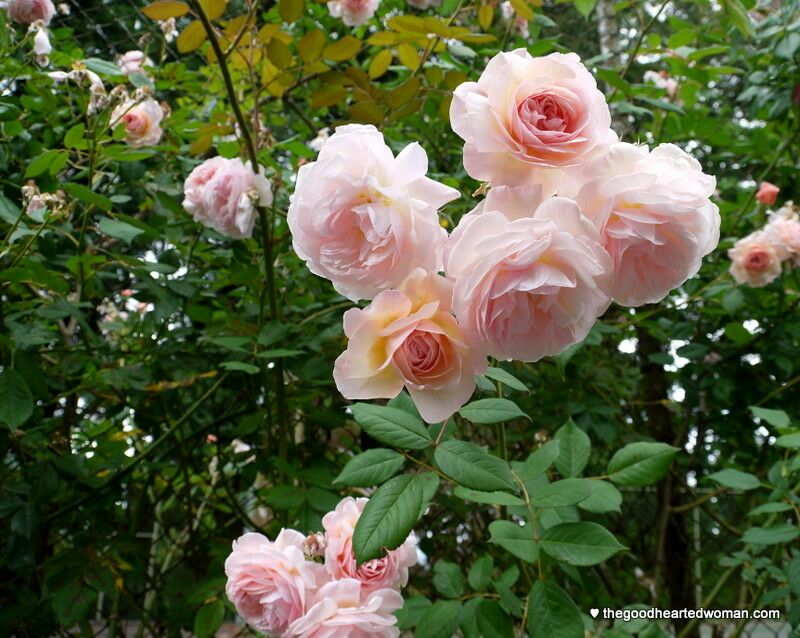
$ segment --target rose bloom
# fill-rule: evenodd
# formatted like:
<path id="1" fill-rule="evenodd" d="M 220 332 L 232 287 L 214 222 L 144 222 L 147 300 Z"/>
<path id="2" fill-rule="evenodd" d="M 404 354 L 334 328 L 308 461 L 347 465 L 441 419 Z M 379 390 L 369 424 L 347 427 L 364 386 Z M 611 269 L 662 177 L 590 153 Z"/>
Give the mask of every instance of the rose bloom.
<path id="1" fill-rule="evenodd" d="M 336 506 L 335 510 L 325 515 L 322 520 L 327 545 L 325 551 L 325 569 L 333 580 L 350 578 L 355 579 L 362 584 L 362 594 L 365 595 L 385 589 L 398 589 L 408 583 L 408 569 L 416 564 L 418 560 L 416 548 L 417 540 L 413 532 L 400 547 L 387 553 L 383 558 L 370 560 L 357 567 L 352 545 L 352 538 L 356 524 L 369 499 L 346 497 Z"/>
<path id="2" fill-rule="evenodd" d="M 337 358 L 334 368 L 334 379 L 339 390 L 348 399 L 393 398 L 406 388 L 424 420 L 435 423 L 445 420 L 458 410 L 471 396 L 475 387 L 475 376 L 486 368 L 485 354 L 466 338 L 451 311 L 452 282 L 438 275 L 417 268 L 398 289 L 381 292 L 366 309 L 350 309 L 344 316 L 344 331 L 349 340 L 347 350 Z"/>
<path id="3" fill-rule="evenodd" d="M 305 615 L 292 623 L 284 636 L 295 638 L 396 638 L 401 634 L 395 626 L 397 619 L 392 613 L 404 606 L 402 596 L 392 589 L 382 589 L 368 593 L 364 592 L 363 584 L 357 580 L 345 578 L 324 584 L 315 595 L 313 604 Z"/>
<path id="4" fill-rule="evenodd" d="M 357 26 L 371 19 L 375 13 L 379 4 L 379 0 L 334 0 L 327 3 L 330 16 L 337 18 L 341 18 L 344 24 L 351 27 Z"/>
<path id="5" fill-rule="evenodd" d="M 291 197 L 288 218 L 295 252 L 305 261 L 312 272 L 330 280 L 336 290 L 353 301 L 372 298 L 381 291 L 398 285 L 417 266 L 430 271 L 441 271 L 443 246 L 446 233 L 439 225 L 437 209 L 459 196 L 458 191 L 427 178 L 427 155 L 417 143 L 409 144 L 396 158 L 375 126 L 348 125 L 339 128 L 325 143 L 316 161 L 300 166 L 294 192 Z"/>
<path id="6" fill-rule="evenodd" d="M 289 625 L 303 615 L 313 592 L 326 580 L 323 565 L 305 560 L 302 548 L 305 536 L 293 530 L 283 529 L 273 543 L 260 534 L 250 533 L 244 535 L 233 543 L 233 551 L 224 564 L 227 577 L 226 594 L 244 620 L 258 630 L 270 634 L 280 634 L 286 631 Z"/>
<path id="7" fill-rule="evenodd" d="M 528 39 L 530 36 L 528 21 L 522 16 L 518 16 L 510 1 L 506 0 L 500 5 L 502 18 L 506 24 L 513 23 L 512 28 L 512 32 L 524 39 Z"/>
<path id="8" fill-rule="evenodd" d="M 758 202 L 767 206 L 771 206 L 775 204 L 780 191 L 779 187 L 767 181 L 762 181 L 755 196 L 755 198 Z"/>
<path id="9" fill-rule="evenodd" d="M 780 259 L 787 259 L 792 258 L 796 260 L 798 255 L 800 255 L 800 222 L 797 218 L 773 217 L 764 228 L 764 231 L 770 239 Z"/>
<path id="10" fill-rule="evenodd" d="M 162 108 L 154 99 L 146 99 L 143 101 L 127 100 L 114 109 L 111 120 L 113 128 L 122 125 L 126 133 L 125 141 L 131 146 L 137 148 L 156 145 L 160 141 L 163 131 L 160 124 L 164 116 Z"/>
<path id="11" fill-rule="evenodd" d="M 222 234 L 237 239 L 251 237 L 257 213 L 256 205 L 269 206 L 273 200 L 269 183 L 261 173 L 255 174 L 249 163 L 243 163 L 240 158 L 227 159 L 219 156 L 207 160 L 195 168 L 185 180 L 183 208 L 198 222 Z"/>
<path id="12" fill-rule="evenodd" d="M 661 144 L 650 152 L 646 146 L 616 143 L 605 154 L 580 168 L 585 181 L 582 186 L 569 185 L 579 191 L 576 199 L 581 210 L 599 229 L 603 238 L 603 244 L 613 260 L 614 272 L 609 291 L 614 300 L 623 305 L 636 306 L 660 301 L 672 290 L 697 273 L 703 258 L 715 248 L 719 239 L 720 218 L 717 206 L 709 200 L 716 187 L 716 179 L 704 173 L 696 160 L 673 144 Z"/>
<path id="13" fill-rule="evenodd" d="M 15 22 L 28 24 L 38 21 L 42 21 L 45 26 L 49 24 L 56 12 L 56 10 L 52 0 L 12 0 L 6 4 L 6 9 L 9 19 Z"/>
<path id="14" fill-rule="evenodd" d="M 746 283 L 753 287 L 764 287 L 780 276 L 782 271 L 781 260 L 770 235 L 763 231 L 757 231 L 737 241 L 733 248 L 729 249 L 728 255 L 731 260 L 730 273 L 739 284 Z"/>
<path id="15" fill-rule="evenodd" d="M 597 319 L 606 309 L 610 301 L 602 286 L 611 265 L 610 259 L 600 242 L 600 235 L 591 223 L 582 216 L 575 202 L 561 197 L 549 198 L 539 205 L 541 190 L 534 188 L 497 188 L 492 189 L 484 204 L 461 220 L 449 241 L 445 272 L 454 280 L 453 309 L 464 331 L 475 336 L 490 355 L 507 360 L 533 361 L 560 353 L 569 346 L 584 339 Z"/>
<path id="16" fill-rule="evenodd" d="M 127 52 L 118 58 L 117 63 L 124 75 L 128 75 L 134 73 L 143 73 L 144 71 L 143 66 L 154 66 L 154 62 L 141 51 L 134 50 Z"/>
<path id="17" fill-rule="evenodd" d="M 491 59 L 477 82 L 465 82 L 456 88 L 450 110 L 451 127 L 464 141 L 464 167 L 472 177 L 498 185 L 522 185 L 526 183 L 544 183 L 553 193 L 560 173 L 552 168 L 573 166 L 582 162 L 600 147 L 617 138 L 610 129 L 611 118 L 604 96 L 598 89 L 594 78 L 575 53 L 564 54 L 554 53 L 544 57 L 533 58 L 524 48 L 509 52 L 501 52 Z"/>

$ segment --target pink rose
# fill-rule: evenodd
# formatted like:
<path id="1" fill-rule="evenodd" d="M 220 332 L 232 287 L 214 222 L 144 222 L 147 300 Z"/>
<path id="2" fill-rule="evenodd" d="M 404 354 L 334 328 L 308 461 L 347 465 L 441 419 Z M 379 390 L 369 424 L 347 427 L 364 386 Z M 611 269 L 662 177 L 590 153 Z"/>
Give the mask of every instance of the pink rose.
<path id="1" fill-rule="evenodd" d="M 337 18 L 341 18 L 344 24 L 351 27 L 357 26 L 371 19 L 375 13 L 379 4 L 379 0 L 332 0 L 327 3 L 330 16 Z"/>
<path id="2" fill-rule="evenodd" d="M 757 231 L 737 241 L 733 248 L 729 249 L 728 255 L 731 260 L 730 273 L 739 284 L 746 283 L 753 287 L 761 287 L 765 286 L 780 276 L 782 271 L 781 260 L 770 235 L 763 231 Z"/>
<path id="3" fill-rule="evenodd" d="M 54 4 L 51 0 L 13 0 L 5 6 L 9 19 L 15 22 L 29 24 L 41 20 L 45 26 L 49 24 L 56 12 Z"/>
<path id="4" fill-rule="evenodd" d="M 485 354 L 468 342 L 451 311 L 452 283 L 437 274 L 418 269 L 413 271 L 399 289 L 380 292 L 366 309 L 350 309 L 344 316 L 344 331 L 349 340 L 347 350 L 335 361 L 334 376 L 338 389 L 347 399 L 393 398 L 406 386 L 423 419 L 431 423 L 443 421 L 457 411 L 471 396 L 475 387 L 475 376 L 486 368 Z"/>
<path id="5" fill-rule="evenodd" d="M 260 534 L 250 533 L 244 535 L 233 543 L 233 551 L 224 564 L 227 579 L 226 594 L 245 621 L 258 630 L 270 634 L 283 634 L 291 623 L 302 617 L 313 593 L 325 580 L 324 568 L 320 564 L 305 560 L 302 548 L 305 536 L 293 530 L 283 529 L 273 543 Z"/>
<path id="6" fill-rule="evenodd" d="M 446 234 L 439 224 L 437 209 L 460 195 L 457 191 L 427 178 L 427 156 L 418 143 L 410 144 L 395 158 L 380 132 L 373 126 L 347 125 L 337 129 L 324 145 L 316 161 L 300 167 L 294 192 L 291 197 L 288 218 L 295 252 L 305 261 L 312 272 L 330 280 L 336 290 L 353 301 L 372 298 L 381 291 L 398 285 L 417 266 L 430 271 L 441 270 L 443 245 Z"/>
<path id="7" fill-rule="evenodd" d="M 585 338 L 598 316 L 604 312 L 610 301 L 602 286 L 611 265 L 609 257 L 600 243 L 600 234 L 581 214 L 575 202 L 561 197 L 549 198 L 539 205 L 541 190 L 534 188 L 496 188 L 491 190 L 484 204 L 462 219 L 450 239 L 445 270 L 454 281 L 453 309 L 465 332 L 474 335 L 491 355 L 502 359 L 532 361 L 557 354 Z"/>
<path id="8" fill-rule="evenodd" d="M 507 25 L 511 22 L 511 28 L 513 33 L 524 39 L 530 38 L 529 23 L 523 16 L 518 16 L 510 1 L 506 0 L 500 5 L 502 18 Z"/>
<path id="9" fill-rule="evenodd" d="M 382 589 L 367 593 L 362 584 L 357 580 L 346 578 L 324 584 L 314 598 L 314 603 L 305 615 L 292 623 L 285 634 L 286 638 L 396 638 L 401 634 L 395 626 L 397 619 L 392 613 L 404 606 L 402 596 L 392 589 Z"/>
<path id="10" fill-rule="evenodd" d="M 365 562 L 361 566 L 357 566 L 352 547 L 352 538 L 355 527 L 368 499 L 347 497 L 340 501 L 335 510 L 325 515 L 322 520 L 327 545 L 325 552 L 325 569 L 333 580 L 355 578 L 362 586 L 362 593 L 365 595 L 385 589 L 398 589 L 408 582 L 408 569 L 416 564 L 418 560 L 416 549 L 417 539 L 412 533 L 400 547 L 387 553 L 385 557 Z"/>
<path id="11" fill-rule="evenodd" d="M 163 133 L 160 124 L 164 116 L 161 106 L 154 99 L 146 99 L 142 101 L 128 100 L 114 109 L 111 121 L 114 128 L 120 125 L 124 127 L 126 134 L 125 140 L 130 146 L 137 148 L 156 145 L 160 140 Z"/>
<path id="12" fill-rule="evenodd" d="M 767 181 L 762 181 L 755 196 L 755 198 L 758 202 L 767 206 L 771 206 L 775 204 L 780 191 L 779 187 Z"/>
<path id="13" fill-rule="evenodd" d="M 451 127 L 464 141 L 464 167 L 472 177 L 498 185 L 545 184 L 548 195 L 554 192 L 560 172 L 552 168 L 574 166 L 582 162 L 599 148 L 616 138 L 610 128 L 611 117 L 604 96 L 597 88 L 596 82 L 575 53 L 564 54 L 554 53 L 544 57 L 533 58 L 523 48 L 510 52 L 501 52 L 491 59 L 477 82 L 466 82 L 456 88 L 450 110 Z"/>
<path id="14" fill-rule="evenodd" d="M 715 178 L 704 173 L 696 160 L 673 144 L 663 144 L 649 152 L 646 146 L 616 143 L 604 154 L 579 169 L 586 178 L 582 186 L 571 185 L 579 192 L 576 199 L 581 210 L 601 232 L 603 244 L 613 260 L 614 272 L 609 291 L 614 300 L 623 305 L 636 306 L 660 301 L 673 289 L 698 272 L 703 258 L 715 248 L 719 239 L 720 218 L 717 206 L 710 201 L 716 185 Z"/>
<path id="15" fill-rule="evenodd" d="M 128 75 L 134 73 L 143 73 L 144 71 L 143 66 L 154 66 L 153 61 L 149 58 L 142 51 L 134 50 L 127 52 L 118 58 L 117 63 L 123 75 Z"/>
<path id="16" fill-rule="evenodd" d="M 221 157 L 214 157 L 204 162 L 193 170 L 185 181 L 183 207 L 198 222 L 222 234 L 237 239 L 251 237 L 257 213 L 256 205 L 269 206 L 273 200 L 270 185 L 261 173 L 255 174 L 249 163 L 244 163 L 238 158 L 228 159 Z"/>
<path id="17" fill-rule="evenodd" d="M 773 217 L 763 229 L 771 241 L 778 255 L 781 259 L 785 259 L 795 256 L 800 255 L 800 222 L 797 218 Z"/>

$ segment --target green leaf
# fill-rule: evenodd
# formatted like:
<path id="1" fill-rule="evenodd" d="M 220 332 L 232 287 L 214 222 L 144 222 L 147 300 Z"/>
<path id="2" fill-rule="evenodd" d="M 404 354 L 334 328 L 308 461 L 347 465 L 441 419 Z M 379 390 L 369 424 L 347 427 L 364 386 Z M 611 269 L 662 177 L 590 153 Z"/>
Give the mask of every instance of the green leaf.
<path id="1" fill-rule="evenodd" d="M 557 560 L 580 566 L 588 566 L 600 563 L 621 550 L 625 549 L 610 532 L 600 525 L 589 522 L 571 522 L 556 525 L 545 530 L 540 541 L 541 549 Z"/>
<path id="2" fill-rule="evenodd" d="M 528 607 L 528 631 L 531 638 L 584 638 L 584 629 L 580 611 L 567 593 L 562 590 L 558 585 L 550 581 L 537 580 L 534 584 L 529 596 Z"/>
<path id="3" fill-rule="evenodd" d="M 22 213 L 19 207 L 12 201 L 0 192 L 0 219 L 12 226 L 18 219 Z"/>
<path id="4" fill-rule="evenodd" d="M 36 177 L 46 172 L 52 163 L 61 152 L 57 150 L 51 149 L 44 152 L 33 159 L 27 167 L 25 173 L 25 177 L 28 178 Z"/>
<path id="5" fill-rule="evenodd" d="M 491 537 L 490 542 L 499 545 L 518 558 L 533 563 L 539 558 L 539 548 L 533 536 L 533 531 L 530 524 L 523 527 L 514 522 L 503 520 L 497 520 L 488 525 Z"/>
<path id="6" fill-rule="evenodd" d="M 787 503 L 783 502 L 769 502 L 756 507 L 746 514 L 748 516 L 753 517 L 765 514 L 776 513 L 792 510 L 792 506 Z"/>
<path id="7" fill-rule="evenodd" d="M 722 5 L 729 20 L 742 34 L 748 37 L 753 37 L 755 34 L 755 30 L 747 10 L 740 0 L 721 0 Z"/>
<path id="8" fill-rule="evenodd" d="M 800 528 L 787 524 L 779 524 L 768 528 L 756 527 L 748 529 L 743 535 L 741 539 L 742 542 L 755 545 L 769 545 L 789 543 L 795 540 L 800 534 Z"/>
<path id="9" fill-rule="evenodd" d="M 221 363 L 220 366 L 226 370 L 242 372 L 248 374 L 257 374 L 260 370 L 257 366 L 240 361 L 234 360 L 230 360 Z"/>
<path id="10" fill-rule="evenodd" d="M 522 417 L 529 418 L 514 402 L 507 399 L 493 398 L 488 398 L 472 402 L 462 407 L 459 412 L 462 417 L 474 423 L 483 424 L 490 424 L 508 421 Z"/>
<path id="11" fill-rule="evenodd" d="M 85 186 L 75 183 L 68 183 L 63 185 L 63 190 L 77 199 L 85 203 L 96 207 L 106 212 L 110 211 L 113 207 L 113 203 L 109 198 L 94 192 Z"/>
<path id="12" fill-rule="evenodd" d="M 756 406 L 750 406 L 750 410 L 754 417 L 758 418 L 777 428 L 782 428 L 789 427 L 791 422 L 789 417 L 785 411 L 772 409 L 763 408 Z"/>
<path id="13" fill-rule="evenodd" d="M 358 564 L 384 556 L 385 551 L 393 550 L 402 544 L 411 532 L 421 513 L 423 498 L 422 480 L 419 475 L 404 474 L 386 481 L 370 498 L 357 522 L 353 536 L 353 548 Z"/>
<path id="14" fill-rule="evenodd" d="M 146 231 L 125 222 L 110 218 L 102 218 L 98 225 L 100 231 L 109 236 L 123 241 L 129 244 L 139 235 Z"/>
<path id="15" fill-rule="evenodd" d="M 507 490 L 513 492 L 517 491 L 511 471 L 507 463 L 499 458 L 490 454 L 478 446 L 469 442 L 454 440 L 443 442 L 436 450 L 433 456 L 439 468 L 460 484 L 466 487 L 483 491 Z"/>
<path id="16" fill-rule="evenodd" d="M 514 638 L 514 633 L 513 624 L 510 618 L 498 602 L 490 600 L 483 600 L 478 606 L 476 616 L 476 621 L 478 629 L 482 635 L 487 638 Z"/>
<path id="17" fill-rule="evenodd" d="M 680 450 L 672 446 L 658 442 L 635 442 L 627 445 L 615 453 L 608 465 L 608 477 L 617 484 L 643 486 L 653 484 L 662 478 L 667 472 L 674 456 Z"/>
<path id="18" fill-rule="evenodd" d="M 588 18 L 594 8 L 596 4 L 597 0 L 574 0 L 574 4 L 579 13 L 585 18 Z"/>
<path id="19" fill-rule="evenodd" d="M 224 619 L 225 610 L 224 605 L 218 598 L 200 608 L 195 617 L 194 624 L 194 633 L 197 638 L 210 638 L 216 634 Z"/>
<path id="20" fill-rule="evenodd" d="M 524 392 L 529 392 L 528 388 L 524 383 L 502 368 L 496 367 L 490 367 L 485 371 L 484 375 L 489 378 L 499 382 L 511 388 Z"/>
<path id="21" fill-rule="evenodd" d="M 39 518 L 37 510 L 33 504 L 26 503 L 17 510 L 11 519 L 10 526 L 12 532 L 25 538 L 31 538 L 36 528 Z"/>
<path id="22" fill-rule="evenodd" d="M 88 145 L 85 139 L 85 124 L 79 123 L 70 128 L 65 135 L 64 140 L 64 144 L 67 148 L 86 149 Z"/>
<path id="23" fill-rule="evenodd" d="M 459 566 L 455 563 L 444 560 L 438 560 L 433 567 L 433 576 L 432 581 L 438 593 L 448 598 L 459 598 L 464 592 L 463 579 Z"/>
<path id="24" fill-rule="evenodd" d="M 788 434 L 776 438 L 775 445 L 782 447 L 791 448 L 800 448 L 800 432 L 796 432 Z"/>
<path id="25" fill-rule="evenodd" d="M 466 488 L 462 486 L 457 486 L 453 491 L 454 496 L 467 500 L 479 503 L 490 504 L 504 506 L 520 506 L 525 505 L 525 501 L 516 496 L 500 491 L 487 492 Z"/>
<path id="26" fill-rule="evenodd" d="M 19 373 L 12 369 L 7 369 L 0 373 L 0 420 L 12 428 L 17 428 L 24 424 L 32 415 L 34 407 L 33 397 L 25 381 Z"/>
<path id="27" fill-rule="evenodd" d="M 555 461 L 556 467 L 561 475 L 567 477 L 576 477 L 582 473 L 588 462 L 591 450 L 591 444 L 588 435 L 582 430 L 570 419 L 567 423 L 556 432 L 554 439 L 560 443 L 559 454 Z"/>
<path id="28" fill-rule="evenodd" d="M 454 636 L 459 623 L 459 619 L 461 611 L 461 605 L 459 601 L 437 601 L 432 606 L 427 609 L 418 622 L 414 634 L 414 638 L 451 638 Z"/>
<path id="29" fill-rule="evenodd" d="M 594 513 L 621 512 L 622 495 L 618 489 L 612 484 L 603 480 L 591 479 L 587 479 L 592 485 L 592 492 L 589 497 L 578 504 L 581 509 Z"/>
<path id="30" fill-rule="evenodd" d="M 525 481 L 529 481 L 536 478 L 547 471 L 553 464 L 560 454 L 560 442 L 556 440 L 549 441 L 533 452 L 521 466 L 519 473 L 520 477 Z"/>
<path id="31" fill-rule="evenodd" d="M 760 482 L 758 478 L 752 474 L 733 469 L 724 469 L 712 474 L 707 477 L 723 486 L 744 491 L 760 488 Z"/>
<path id="32" fill-rule="evenodd" d="M 402 410 L 391 407 L 359 403 L 351 406 L 355 420 L 369 435 L 382 443 L 403 449 L 423 449 L 430 446 L 433 441 L 422 420 Z"/>
<path id="33" fill-rule="evenodd" d="M 83 60 L 83 62 L 88 69 L 102 75 L 117 76 L 123 75 L 121 70 L 118 65 L 112 62 L 93 57 Z"/>
<path id="34" fill-rule="evenodd" d="M 491 556 L 487 554 L 476 560 L 471 567 L 468 573 L 468 581 L 473 590 L 478 591 L 483 591 L 488 587 L 491 581 L 492 571 L 494 566 L 494 562 Z"/>
<path id="35" fill-rule="evenodd" d="M 531 505 L 538 508 L 555 508 L 576 505 L 588 498 L 593 492 L 592 481 L 585 479 L 570 478 L 543 485 L 536 493 L 530 495 Z"/>
<path id="36" fill-rule="evenodd" d="M 339 475 L 334 479 L 333 483 L 355 487 L 369 487 L 383 483 L 397 473 L 403 466 L 405 460 L 402 455 L 392 450 L 379 448 L 366 451 L 352 458 L 345 466 Z"/>

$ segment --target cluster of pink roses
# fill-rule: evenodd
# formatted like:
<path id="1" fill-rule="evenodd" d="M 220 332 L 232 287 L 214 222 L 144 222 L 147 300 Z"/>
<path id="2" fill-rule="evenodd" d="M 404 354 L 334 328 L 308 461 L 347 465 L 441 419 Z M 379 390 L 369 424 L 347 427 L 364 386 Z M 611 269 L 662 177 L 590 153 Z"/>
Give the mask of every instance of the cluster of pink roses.
<path id="1" fill-rule="evenodd" d="M 367 499 L 347 497 L 322 519 L 324 534 L 313 534 L 308 537 L 294 530 L 283 529 L 273 542 L 260 534 L 249 533 L 234 542 L 232 552 L 225 564 L 227 579 L 226 594 L 246 622 L 259 631 L 285 638 L 396 638 L 399 634 L 393 613 L 404 605 L 398 590 L 408 582 L 408 569 L 417 563 L 416 538 L 412 533 L 400 547 L 381 558 L 357 565 L 352 549 L 352 535 Z"/>
<path id="2" fill-rule="evenodd" d="M 739 284 L 747 284 L 753 287 L 761 287 L 770 283 L 782 274 L 784 263 L 790 268 L 800 267 L 800 215 L 796 206 L 791 202 L 786 202 L 780 209 L 769 213 L 767 223 L 760 229 L 738 240 L 727 253 L 731 260 L 730 273 Z M 776 202 L 778 187 L 774 187 L 774 198 L 770 192 L 771 203 Z M 765 189 L 763 184 L 759 192 Z"/>
<path id="3" fill-rule="evenodd" d="M 0 8 L 5 8 L 8 19 L 13 22 L 29 25 L 29 33 L 33 33 L 33 50 L 37 63 L 41 66 L 49 65 L 49 55 L 52 51 L 49 35 L 47 28 L 56 13 L 56 8 L 51 0 L 6 0 L 0 3 Z"/>
<path id="4" fill-rule="evenodd" d="M 392 398 L 406 387 L 426 422 L 446 420 L 470 398 L 475 386 L 474 376 L 486 368 L 486 356 L 531 361 L 556 354 L 582 340 L 613 300 L 630 307 L 658 301 L 698 271 L 702 258 L 718 244 L 720 219 L 717 206 L 710 201 L 716 183 L 692 157 L 671 143 L 652 149 L 616 141 L 606 100 L 576 54 L 553 54 L 536 59 L 522 49 L 496 54 L 477 82 L 466 82 L 455 89 L 450 114 L 452 128 L 464 141 L 464 167 L 471 176 L 487 183 L 489 195 L 448 234 L 439 224 L 438 209 L 460 193 L 427 177 L 427 155 L 417 143 L 410 144 L 396 157 L 373 126 L 341 126 L 324 144 L 316 161 L 300 167 L 288 214 L 294 249 L 314 273 L 331 280 L 336 290 L 353 301 L 372 299 L 370 306 L 348 310 L 343 319 L 348 348 L 336 361 L 334 375 L 339 390 L 349 399 Z"/>

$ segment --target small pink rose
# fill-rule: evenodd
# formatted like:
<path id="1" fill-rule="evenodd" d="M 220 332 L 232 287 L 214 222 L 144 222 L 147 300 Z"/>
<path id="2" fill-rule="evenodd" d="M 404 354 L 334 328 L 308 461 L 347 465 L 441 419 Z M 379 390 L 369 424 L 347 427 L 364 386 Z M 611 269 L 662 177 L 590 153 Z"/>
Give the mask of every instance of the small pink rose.
<path id="1" fill-rule="evenodd" d="M 146 99 L 142 101 L 129 100 L 118 106 L 112 113 L 112 127 L 123 126 L 126 133 L 125 142 L 135 148 L 157 145 L 163 133 L 160 124 L 164 116 L 163 108 L 154 99 Z"/>
<path id="2" fill-rule="evenodd" d="M 762 230 L 753 233 L 741 239 L 728 251 L 728 255 L 731 260 L 730 273 L 739 284 L 746 283 L 753 287 L 763 287 L 779 277 L 782 271 L 781 260 L 770 235 Z"/>
<path id="3" fill-rule="evenodd" d="M 377 10 L 380 0 L 332 0 L 327 3 L 329 13 L 332 17 L 341 18 L 344 24 L 351 27 L 355 27 L 371 19 Z"/>
<path id="4" fill-rule="evenodd" d="M 152 60 L 146 56 L 144 52 L 137 50 L 133 50 L 127 52 L 118 58 L 117 62 L 123 75 L 128 75 L 135 73 L 143 73 L 145 65 L 151 67 L 155 65 Z"/>
<path id="5" fill-rule="evenodd" d="M 52 0 L 12 0 L 6 7 L 7 15 L 12 21 L 20 23 L 29 24 L 38 21 L 42 21 L 46 27 L 49 24 L 56 12 L 56 10 Z"/>
<path id="6" fill-rule="evenodd" d="M 771 206 L 776 203 L 780 188 L 774 184 L 766 181 L 762 181 L 755 196 L 755 198 L 758 202 L 767 206 Z"/>

